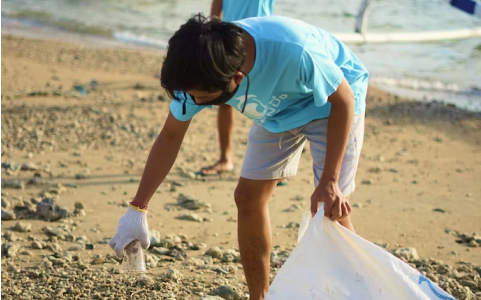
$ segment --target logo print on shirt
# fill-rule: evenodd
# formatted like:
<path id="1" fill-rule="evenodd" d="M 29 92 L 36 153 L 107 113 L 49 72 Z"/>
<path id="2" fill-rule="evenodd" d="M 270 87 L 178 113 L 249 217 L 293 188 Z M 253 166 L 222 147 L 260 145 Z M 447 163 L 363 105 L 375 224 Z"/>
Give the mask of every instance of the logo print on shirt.
<path id="1" fill-rule="evenodd" d="M 279 112 L 278 108 L 282 100 L 288 98 L 288 94 L 283 94 L 279 96 L 272 96 L 271 99 L 267 105 L 265 105 L 259 100 L 258 100 L 256 95 L 248 95 L 247 98 L 248 98 L 246 107 L 244 113 L 246 115 L 257 123 L 264 123 L 267 117 L 270 117 L 274 115 Z M 237 105 L 237 110 L 241 111 L 246 98 L 243 96 L 234 99 L 240 101 Z"/>
<path id="2" fill-rule="evenodd" d="M 263 120 L 265 115 L 265 112 L 267 108 L 267 106 L 263 105 L 261 101 L 256 98 L 258 96 L 254 95 L 248 95 L 247 97 L 248 99 L 244 114 L 254 120 Z M 240 96 L 242 97 L 234 98 L 240 102 L 237 104 L 237 108 L 240 112 L 241 111 L 245 101 L 245 96 Z"/>

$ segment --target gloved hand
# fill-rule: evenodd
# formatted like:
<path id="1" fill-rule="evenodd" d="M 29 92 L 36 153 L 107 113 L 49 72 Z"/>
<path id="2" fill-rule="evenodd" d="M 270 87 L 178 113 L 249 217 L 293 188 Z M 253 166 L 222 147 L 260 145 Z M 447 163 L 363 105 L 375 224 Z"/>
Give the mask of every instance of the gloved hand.
<path id="1" fill-rule="evenodd" d="M 111 239 L 109 243 L 110 247 L 114 250 L 119 257 L 122 257 L 124 248 L 130 243 L 135 240 L 139 240 L 141 244 L 142 248 L 147 249 L 150 245 L 150 233 L 148 228 L 147 215 L 147 211 L 138 210 L 130 206 L 127 211 L 121 218 L 117 227 L 117 231 L 115 236 Z"/>

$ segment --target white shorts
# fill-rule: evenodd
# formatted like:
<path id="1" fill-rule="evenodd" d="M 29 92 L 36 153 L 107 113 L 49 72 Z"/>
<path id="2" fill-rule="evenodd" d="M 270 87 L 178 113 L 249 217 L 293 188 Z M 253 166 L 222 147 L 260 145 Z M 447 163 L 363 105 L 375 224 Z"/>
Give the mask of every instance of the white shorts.
<path id="1" fill-rule="evenodd" d="M 254 180 L 265 180 L 289 177 L 296 175 L 301 155 L 305 142 L 309 140 L 311 149 L 311 153 L 313 160 L 313 166 L 315 185 L 317 186 L 323 171 L 326 152 L 326 143 L 328 119 L 319 119 L 311 122 L 305 125 L 283 133 L 271 133 L 259 125 L 253 124 L 250 130 L 246 153 L 241 172 L 241 177 Z M 339 183 L 340 188 L 345 196 L 351 195 L 355 188 L 355 178 L 362 146 L 364 133 L 364 113 L 354 117 L 348 142 L 342 164 Z"/>

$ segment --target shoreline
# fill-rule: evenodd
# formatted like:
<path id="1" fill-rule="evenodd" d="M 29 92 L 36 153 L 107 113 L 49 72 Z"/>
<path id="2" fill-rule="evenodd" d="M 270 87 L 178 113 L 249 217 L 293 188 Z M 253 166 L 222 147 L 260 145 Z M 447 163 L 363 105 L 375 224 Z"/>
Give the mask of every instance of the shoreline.
<path id="1" fill-rule="evenodd" d="M 434 81 L 432 82 L 407 77 L 401 78 L 388 78 L 380 76 L 371 78 L 372 82 L 370 85 L 401 97 L 406 98 L 425 103 L 436 102 L 444 103 L 446 105 L 454 105 L 460 109 L 472 112 L 481 112 L 481 90 L 475 89 L 465 90 L 461 90 L 454 84 L 448 82 L 444 83 Z M 160 53 L 165 53 L 166 42 L 160 42 L 156 45 L 143 43 L 141 38 L 134 40 L 129 37 L 121 37 L 120 40 L 113 37 L 101 36 L 75 32 L 53 27 L 48 25 L 32 24 L 25 20 L 7 17 L 2 20 L 2 36 L 9 35 L 34 39 L 71 42 L 85 47 L 111 49 L 127 49 L 145 51 L 150 51 Z"/>

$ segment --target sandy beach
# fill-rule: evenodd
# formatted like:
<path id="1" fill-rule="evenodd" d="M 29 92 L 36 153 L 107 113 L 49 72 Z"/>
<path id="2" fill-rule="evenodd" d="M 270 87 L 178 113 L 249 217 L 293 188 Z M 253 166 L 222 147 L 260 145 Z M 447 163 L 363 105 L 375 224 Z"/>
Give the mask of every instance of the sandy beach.
<path id="1" fill-rule="evenodd" d="M 118 273 L 119 263 L 106 241 L 114 235 L 118 220 L 126 210 L 125 205 L 135 194 L 148 153 L 169 112 L 170 101 L 160 86 L 159 75 L 163 56 L 161 52 L 136 49 L 107 49 L 50 40 L 38 40 L 2 35 L 2 118 L 1 122 L 2 172 L 2 205 L 16 220 L 6 220 L 2 209 L 2 299 L 199 299 L 220 286 L 227 285 L 236 289 L 240 300 L 247 291 L 241 265 L 237 261 L 236 209 L 233 196 L 239 174 L 201 179 L 194 176 L 195 171 L 214 162 L 218 155 L 215 109 L 205 110 L 193 120 L 173 169 L 149 204 L 149 228 L 159 233 L 158 244 L 174 253 L 162 254 L 154 249 L 147 251 L 148 280 Z M 364 145 L 356 180 L 357 188 L 351 198 L 353 224 L 360 236 L 391 251 L 397 248 L 415 248 L 421 259 L 430 259 L 455 268 L 468 268 L 466 281 L 475 282 L 475 286 L 450 290 L 457 299 L 481 299 L 481 130 L 481 114 L 464 111 L 438 103 L 413 102 L 371 87 L 368 94 Z M 281 257 L 287 257 L 297 243 L 297 225 L 303 212 L 309 209 L 309 200 L 314 188 L 310 154 L 306 146 L 297 176 L 290 179 L 289 186 L 277 187 L 270 203 L 274 250 Z M 234 141 L 236 170 L 241 167 L 251 121 L 237 113 Z M 52 222 L 41 220 L 36 213 L 36 204 L 46 198 L 53 198 L 60 207 L 68 210 L 71 216 Z M 189 195 L 203 203 L 195 212 L 178 205 L 179 195 Z M 217 247 L 221 255 L 203 256 L 207 250 Z M 179 215 L 187 214 L 201 222 L 178 219 Z M 21 225 L 15 227 L 18 221 L 31 224 L 31 231 Z M 75 85 L 91 90 L 84 96 Z M 168 248 L 166 240 L 178 246 Z M 279 269 L 273 266 L 272 278 Z"/>

